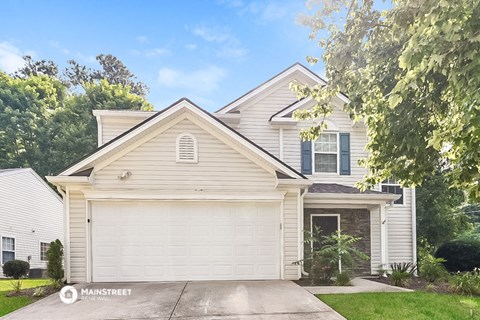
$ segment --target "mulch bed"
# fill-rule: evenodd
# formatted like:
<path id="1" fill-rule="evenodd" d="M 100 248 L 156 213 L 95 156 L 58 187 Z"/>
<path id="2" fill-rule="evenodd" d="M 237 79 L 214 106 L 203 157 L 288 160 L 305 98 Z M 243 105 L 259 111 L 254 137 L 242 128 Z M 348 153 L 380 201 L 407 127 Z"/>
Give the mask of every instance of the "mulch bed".
<path id="1" fill-rule="evenodd" d="M 298 280 L 294 280 L 293 282 L 300 286 L 306 287 L 311 286 L 333 286 L 335 285 L 334 281 L 332 281 L 328 283 L 313 284 L 311 280 L 311 279 L 306 278 L 302 278 Z"/>
<path id="2" fill-rule="evenodd" d="M 50 295 L 56 292 L 60 291 L 60 289 L 55 289 L 50 286 L 44 286 L 42 287 L 44 290 L 42 296 L 34 296 L 34 294 L 36 290 L 36 288 L 23 289 L 17 292 L 13 291 L 10 292 L 5 295 L 8 297 L 19 297 L 23 296 L 24 297 L 28 297 L 36 299 L 39 299 Z"/>
<path id="3" fill-rule="evenodd" d="M 404 287 L 405 288 L 417 291 L 423 291 L 441 293 L 452 293 L 449 283 L 444 281 L 437 281 L 433 283 L 429 282 L 422 278 L 418 277 L 413 277 L 410 279 L 408 279 Z M 366 278 L 364 279 L 374 281 L 393 286 L 393 280 L 388 277 L 374 277 L 372 278 Z"/>

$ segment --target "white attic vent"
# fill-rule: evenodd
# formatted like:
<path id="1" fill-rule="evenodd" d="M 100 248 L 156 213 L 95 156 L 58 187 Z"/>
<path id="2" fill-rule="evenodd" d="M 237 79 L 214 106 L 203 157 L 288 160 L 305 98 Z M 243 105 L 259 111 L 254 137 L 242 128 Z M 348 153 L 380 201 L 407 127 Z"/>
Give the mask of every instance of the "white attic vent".
<path id="1" fill-rule="evenodd" d="M 176 142 L 176 161 L 179 162 L 198 163 L 198 147 L 196 138 L 192 134 L 188 133 L 182 133 L 177 137 Z"/>

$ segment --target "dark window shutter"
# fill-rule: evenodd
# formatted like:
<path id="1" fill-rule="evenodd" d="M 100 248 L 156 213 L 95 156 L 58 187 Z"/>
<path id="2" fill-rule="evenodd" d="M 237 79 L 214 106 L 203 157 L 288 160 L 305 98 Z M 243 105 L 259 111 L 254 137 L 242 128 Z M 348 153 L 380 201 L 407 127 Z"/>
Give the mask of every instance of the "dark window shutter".
<path id="1" fill-rule="evenodd" d="M 351 173 L 350 162 L 350 133 L 341 133 L 339 134 L 340 142 L 340 175 L 350 175 Z"/>
<path id="2" fill-rule="evenodd" d="M 301 173 L 309 175 L 312 174 L 312 142 L 310 141 L 301 141 Z"/>

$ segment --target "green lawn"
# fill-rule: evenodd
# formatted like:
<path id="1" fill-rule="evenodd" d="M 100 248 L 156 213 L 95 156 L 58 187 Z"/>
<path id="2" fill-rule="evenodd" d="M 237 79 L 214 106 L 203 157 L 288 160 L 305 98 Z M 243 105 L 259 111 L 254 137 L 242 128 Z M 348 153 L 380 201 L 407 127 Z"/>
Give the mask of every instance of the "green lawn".
<path id="1" fill-rule="evenodd" d="M 26 297 L 6 297 L 5 295 L 12 290 L 12 280 L 5 280 L 1 279 L 0 282 L 0 317 L 6 314 L 23 307 L 33 302 L 33 299 Z M 40 286 L 44 286 L 49 284 L 51 280 L 45 279 L 23 279 L 22 282 L 22 289 L 32 288 Z"/>
<path id="2" fill-rule="evenodd" d="M 450 320 L 473 319 L 480 319 L 480 297 L 472 298 L 457 295 L 441 294 L 422 292 L 406 292 L 404 293 L 372 293 L 317 295 L 317 297 L 326 303 L 349 320 L 359 320 L 380 319 L 384 320 L 393 319 L 423 319 Z M 459 301 L 473 299 L 477 304 L 478 308 L 473 318 L 470 315 L 470 309 Z"/>

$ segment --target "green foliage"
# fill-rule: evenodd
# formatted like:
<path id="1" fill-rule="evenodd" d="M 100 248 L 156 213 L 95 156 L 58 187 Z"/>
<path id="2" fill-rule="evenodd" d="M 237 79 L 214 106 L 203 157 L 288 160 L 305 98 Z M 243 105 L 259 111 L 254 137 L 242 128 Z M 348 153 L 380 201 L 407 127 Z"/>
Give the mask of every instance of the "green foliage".
<path id="1" fill-rule="evenodd" d="M 449 272 L 466 271 L 471 271 L 476 268 L 480 267 L 480 242 L 476 241 L 466 240 L 456 240 L 449 242 L 445 243 L 441 246 L 438 249 L 435 253 L 435 257 L 445 259 L 444 265 Z"/>
<path id="2" fill-rule="evenodd" d="M 59 281 L 63 280 L 64 276 L 63 263 L 63 246 L 60 240 L 56 239 L 57 240 L 51 242 L 48 249 L 46 254 L 47 256 L 47 273 L 50 278 L 55 281 Z"/>
<path id="3" fill-rule="evenodd" d="M 469 217 L 459 208 L 465 200 L 464 193 L 460 190 L 454 188 L 450 188 L 445 178 L 445 174 L 437 173 L 430 177 L 426 178 L 422 185 L 417 190 L 416 198 L 417 214 L 417 235 L 418 239 L 425 239 L 437 248 L 443 243 L 452 240 L 473 227 L 469 221 Z"/>
<path id="4" fill-rule="evenodd" d="M 343 271 L 345 272 L 338 272 L 336 275 L 335 281 L 335 285 L 340 286 L 350 286 L 351 284 L 351 273 L 347 271 Z"/>
<path id="5" fill-rule="evenodd" d="M 409 279 L 411 279 L 411 274 L 408 272 L 399 270 L 395 270 L 394 272 L 393 270 L 390 276 L 393 281 L 394 285 L 400 287 L 404 287 Z"/>
<path id="6" fill-rule="evenodd" d="M 332 112 L 332 98 L 340 91 L 345 93 L 351 101 L 344 107 L 354 120 L 364 119 L 367 129 L 369 155 L 360 163 L 366 166 L 368 173 L 358 186 L 363 189 L 370 187 L 391 176 L 397 177 L 403 186 L 413 186 L 421 184 L 427 176 L 433 175 L 439 168 L 449 167 L 449 184 L 459 189 L 468 191 L 470 197 L 480 199 L 480 171 L 478 165 L 480 161 L 480 114 L 479 110 L 480 92 L 480 60 L 477 55 L 480 50 L 480 6 L 478 1 L 465 0 L 451 1 L 423 0 L 404 0 L 394 1 L 390 9 L 380 11 L 374 7 L 374 1 L 338 0 L 308 2 L 318 6 L 314 16 L 303 16 L 303 22 L 312 28 L 311 40 L 320 35 L 319 44 L 324 51 L 322 58 L 325 64 L 328 85 L 311 87 L 296 83 L 292 85 L 300 97 L 312 96 L 318 104 L 309 110 L 295 112 L 295 117 L 300 120 L 314 118 L 323 126 L 322 120 Z M 320 131 L 317 125 L 302 133 L 302 137 L 317 137 Z M 319 59 L 308 58 L 309 62 L 314 63 Z"/>
<path id="7" fill-rule="evenodd" d="M 390 264 L 390 267 L 392 271 L 393 272 L 397 271 L 401 272 L 404 272 L 410 275 L 412 275 L 416 272 L 417 268 L 416 265 L 411 262 L 397 262 Z"/>
<path id="8" fill-rule="evenodd" d="M 404 262 L 398 263 L 396 262 L 389 265 L 392 271 L 390 275 L 390 276 L 393 281 L 395 286 L 404 287 L 409 279 L 411 279 L 417 268 L 416 265 L 411 262 Z"/>
<path id="9" fill-rule="evenodd" d="M 450 284 L 453 291 L 461 294 L 470 295 L 480 295 L 480 270 L 476 268 L 470 272 L 462 272 L 464 273 L 459 272 L 450 278 Z"/>
<path id="10" fill-rule="evenodd" d="M 60 78 L 49 61 L 36 61 L 26 59 L 26 66 L 12 77 L 0 72 L 0 168 L 31 167 L 41 176 L 53 174 L 97 148 L 97 123 L 91 111 L 98 109 L 141 110 L 150 110 L 154 109 L 144 98 L 134 93 L 130 85 L 135 85 L 130 81 L 121 81 L 122 76 L 127 76 L 123 71 L 115 75 L 113 66 L 105 66 L 109 71 L 104 73 L 110 77 L 104 79 L 91 78 L 91 82 L 82 83 L 84 91 L 75 90 L 65 84 L 65 79 Z"/>
<path id="11" fill-rule="evenodd" d="M 28 277 L 30 266 L 28 262 L 20 260 L 13 260 L 6 262 L 3 266 L 3 272 L 6 277 L 17 279 Z"/>
<path id="12" fill-rule="evenodd" d="M 319 227 L 315 227 L 314 232 L 306 231 L 304 241 L 312 248 L 304 260 L 297 261 L 293 264 L 302 264 L 306 261 L 311 261 L 311 266 L 309 272 L 309 277 L 313 284 L 330 283 L 332 278 L 338 273 L 352 271 L 355 264 L 354 258 L 365 260 L 370 259 L 367 255 L 355 248 L 355 243 L 359 241 L 361 238 L 351 236 L 340 231 L 327 236 L 322 236 L 321 231 Z"/>
<path id="13" fill-rule="evenodd" d="M 433 254 L 434 250 L 433 246 L 429 245 L 427 241 L 421 239 L 418 249 L 417 258 L 418 256 L 418 269 L 421 277 L 432 283 L 438 280 L 443 279 L 448 279 L 449 274 L 444 265 L 443 264 L 446 260 L 442 258 L 436 258 Z"/>
<path id="14" fill-rule="evenodd" d="M 19 280 L 16 280 L 11 282 L 11 287 L 13 292 L 20 292 L 22 288 L 22 280 L 18 279 L 19 278 L 14 278 Z"/>
<path id="15" fill-rule="evenodd" d="M 36 297 L 43 297 L 45 294 L 45 288 L 43 287 L 38 287 L 34 289 L 34 291 L 33 296 Z"/>

